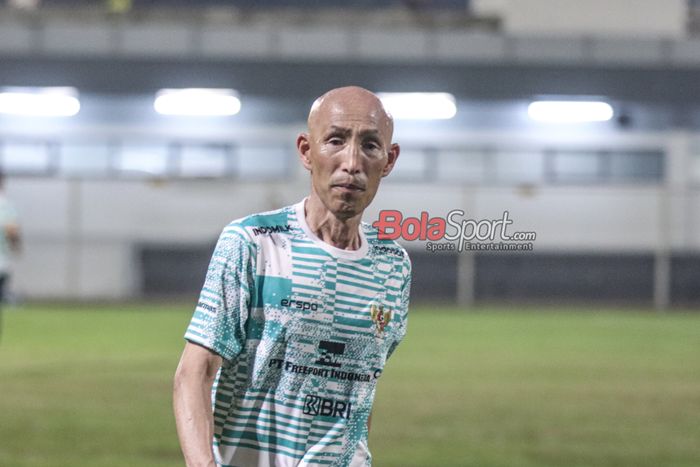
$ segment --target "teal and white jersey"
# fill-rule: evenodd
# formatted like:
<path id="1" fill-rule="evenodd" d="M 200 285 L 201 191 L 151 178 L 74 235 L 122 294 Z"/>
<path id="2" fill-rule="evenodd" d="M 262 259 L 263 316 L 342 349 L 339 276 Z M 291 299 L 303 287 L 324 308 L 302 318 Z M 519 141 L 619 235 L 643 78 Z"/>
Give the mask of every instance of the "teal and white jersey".
<path id="1" fill-rule="evenodd" d="M 393 241 L 379 240 L 375 228 L 361 223 L 361 248 L 353 251 L 337 249 L 320 240 L 306 225 L 303 201 L 296 205 L 234 221 L 225 228 L 216 246 L 196 310 L 185 336 L 187 340 L 207 347 L 224 358 L 213 389 L 214 427 L 213 447 L 217 461 L 222 466 L 249 467 L 333 466 L 344 467 L 371 466 L 371 457 L 367 447 L 367 420 L 372 407 L 376 385 L 386 361 L 406 333 L 411 267 L 407 252 Z"/>

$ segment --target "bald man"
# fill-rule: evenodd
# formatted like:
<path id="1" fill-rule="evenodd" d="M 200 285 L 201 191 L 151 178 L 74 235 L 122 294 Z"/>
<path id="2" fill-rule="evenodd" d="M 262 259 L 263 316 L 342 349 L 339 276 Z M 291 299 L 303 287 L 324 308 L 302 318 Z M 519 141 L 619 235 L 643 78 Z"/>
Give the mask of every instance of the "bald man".
<path id="1" fill-rule="evenodd" d="M 362 88 L 348 87 L 332 90 L 315 101 L 308 117 L 308 132 L 297 136 L 298 154 L 312 181 L 309 196 L 295 205 L 233 221 L 222 232 L 214 252 L 196 310 L 185 335 L 186 345 L 175 376 L 174 407 L 179 439 L 188 466 L 272 467 L 311 466 L 359 467 L 372 465 L 368 445 L 369 422 L 376 386 L 386 361 L 406 333 L 411 267 L 407 252 L 395 242 L 378 239 L 376 230 L 361 221 L 362 214 L 374 198 L 382 178 L 390 173 L 399 155 L 399 145 L 392 143 L 393 123 L 377 96 Z"/>

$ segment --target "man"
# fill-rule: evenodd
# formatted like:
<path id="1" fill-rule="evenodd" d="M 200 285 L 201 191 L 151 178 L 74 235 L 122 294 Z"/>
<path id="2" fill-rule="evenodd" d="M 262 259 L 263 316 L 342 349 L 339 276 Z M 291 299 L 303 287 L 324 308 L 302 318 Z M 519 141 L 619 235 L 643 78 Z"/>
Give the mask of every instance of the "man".
<path id="1" fill-rule="evenodd" d="M 371 466 L 367 444 L 370 416 L 376 385 L 386 360 L 405 334 L 410 280 L 410 263 L 405 250 L 393 242 L 377 239 L 377 231 L 360 221 L 363 213 L 376 194 L 381 179 L 390 173 L 399 155 L 399 145 L 391 143 L 394 124 L 377 97 L 363 88 L 349 87 L 332 90 L 315 101 L 308 118 L 308 132 L 297 137 L 298 155 L 311 176 L 310 196 L 296 205 L 234 221 L 224 229 L 214 252 L 197 308 L 186 334 L 187 343 L 175 376 L 174 407 L 179 437 L 188 466 L 282 467 L 293 466 Z"/>
<path id="2" fill-rule="evenodd" d="M 19 250 L 20 239 L 19 226 L 17 220 L 17 214 L 13 205 L 7 198 L 4 193 L 4 175 L 0 172 L 0 227 L 1 231 L 0 236 L 0 338 L 2 333 L 2 304 L 6 297 L 6 293 L 7 283 L 9 279 L 10 269 L 11 254 Z"/>

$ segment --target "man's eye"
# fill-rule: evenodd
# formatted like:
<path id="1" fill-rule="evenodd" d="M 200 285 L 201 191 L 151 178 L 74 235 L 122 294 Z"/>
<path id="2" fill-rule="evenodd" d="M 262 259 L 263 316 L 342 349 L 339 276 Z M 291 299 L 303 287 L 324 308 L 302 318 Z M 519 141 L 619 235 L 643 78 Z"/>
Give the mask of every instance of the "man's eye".
<path id="1" fill-rule="evenodd" d="M 338 145 L 343 144 L 343 142 L 341 138 L 335 137 L 328 140 L 328 143 L 332 145 Z"/>
<path id="2" fill-rule="evenodd" d="M 375 151 L 381 148 L 380 147 L 377 143 L 373 142 L 368 142 L 364 145 L 367 150 L 374 151 Z"/>

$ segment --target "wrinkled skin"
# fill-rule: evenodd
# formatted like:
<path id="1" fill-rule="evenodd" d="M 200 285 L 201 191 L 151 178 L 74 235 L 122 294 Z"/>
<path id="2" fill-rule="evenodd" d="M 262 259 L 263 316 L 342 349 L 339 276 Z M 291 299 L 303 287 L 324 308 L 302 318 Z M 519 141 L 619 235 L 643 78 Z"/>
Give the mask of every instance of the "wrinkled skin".
<path id="1" fill-rule="evenodd" d="M 393 122 L 377 97 L 367 90 L 357 87 L 346 87 L 332 90 L 316 100 L 309 115 L 308 132 L 300 134 L 297 139 L 297 148 L 303 165 L 311 173 L 311 191 L 306 207 L 307 222 L 320 238 L 341 248 L 354 249 L 358 246 L 357 229 L 363 212 L 375 197 L 382 178 L 388 175 L 394 167 L 400 151 L 398 144 L 392 143 Z"/>

